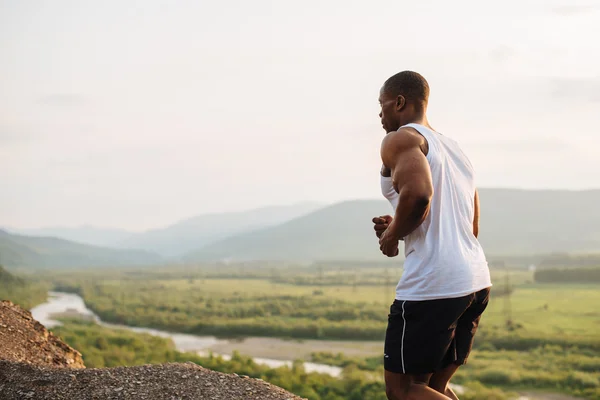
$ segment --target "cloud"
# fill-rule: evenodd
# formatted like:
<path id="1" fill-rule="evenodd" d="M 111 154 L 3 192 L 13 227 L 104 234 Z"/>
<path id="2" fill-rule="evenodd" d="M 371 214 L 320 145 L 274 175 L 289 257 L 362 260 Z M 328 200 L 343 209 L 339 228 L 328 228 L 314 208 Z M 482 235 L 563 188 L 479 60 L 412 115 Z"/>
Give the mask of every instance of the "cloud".
<path id="1" fill-rule="evenodd" d="M 554 7 L 552 10 L 553 13 L 563 16 L 571 16 L 595 11 L 600 9 L 600 5 L 587 4 L 589 5 L 565 5 Z"/>
<path id="2" fill-rule="evenodd" d="M 84 96 L 76 94 L 58 93 L 47 95 L 38 98 L 36 101 L 37 104 L 56 107 L 69 107 L 82 106 L 87 102 Z"/>
<path id="3" fill-rule="evenodd" d="M 583 78 L 550 78 L 550 85 L 552 96 L 574 100 L 597 103 L 595 102 L 600 102 L 600 75 L 599 77 Z"/>

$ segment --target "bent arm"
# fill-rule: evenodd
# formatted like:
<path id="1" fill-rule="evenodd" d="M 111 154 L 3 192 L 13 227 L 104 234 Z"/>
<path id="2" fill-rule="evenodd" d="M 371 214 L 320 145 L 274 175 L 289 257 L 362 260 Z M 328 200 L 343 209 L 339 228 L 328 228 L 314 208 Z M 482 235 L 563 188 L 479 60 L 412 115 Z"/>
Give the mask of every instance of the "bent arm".
<path id="1" fill-rule="evenodd" d="M 474 205 L 474 214 L 473 229 L 473 233 L 476 238 L 478 237 L 479 231 L 480 208 L 480 204 L 479 199 L 478 192 L 479 191 L 475 190 Z"/>
<path id="2" fill-rule="evenodd" d="M 429 213 L 431 199 L 433 195 L 433 187 L 430 168 L 422 148 L 425 140 L 422 136 L 409 129 L 403 129 L 387 135 L 382 144 L 381 154 L 384 165 L 390 169 L 394 188 L 399 194 L 399 200 L 394 218 L 388 229 L 399 239 L 403 238 L 411 233 L 421 225 Z"/>

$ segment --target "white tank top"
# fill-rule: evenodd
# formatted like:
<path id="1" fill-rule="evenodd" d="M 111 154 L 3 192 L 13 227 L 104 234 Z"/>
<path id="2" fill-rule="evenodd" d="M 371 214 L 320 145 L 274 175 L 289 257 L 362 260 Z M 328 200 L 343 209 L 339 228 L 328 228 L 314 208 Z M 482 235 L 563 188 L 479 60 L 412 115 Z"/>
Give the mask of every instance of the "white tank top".
<path id="1" fill-rule="evenodd" d="M 430 206 L 430 211 L 424 222 L 413 232 L 404 238 L 405 256 L 404 271 L 396 289 L 396 299 L 414 301 L 461 297 L 491 286 L 490 274 L 484 252 L 473 231 L 475 185 L 473 168 L 469 160 L 456 142 L 419 124 L 408 124 L 404 126 L 416 129 L 428 142 L 428 153 L 426 157 L 430 167 L 434 191 Z M 395 211 L 398 204 L 398 194 L 393 187 L 392 178 L 381 176 L 381 192 L 390 202 Z"/>

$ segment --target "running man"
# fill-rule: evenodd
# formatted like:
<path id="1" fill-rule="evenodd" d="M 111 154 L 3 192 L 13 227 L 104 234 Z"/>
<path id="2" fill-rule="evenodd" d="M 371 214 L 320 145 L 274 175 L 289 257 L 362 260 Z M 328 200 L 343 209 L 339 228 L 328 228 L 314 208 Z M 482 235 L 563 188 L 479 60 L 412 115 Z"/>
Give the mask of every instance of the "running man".
<path id="1" fill-rule="evenodd" d="M 406 70 L 389 78 L 381 88 L 379 100 L 381 107 L 380 117 L 386 134 L 381 147 L 382 166 L 381 175 L 381 190 L 396 211 L 394 216 L 385 215 L 372 219 L 382 253 L 390 258 L 399 254 L 399 241 L 404 240 L 405 252 L 404 272 L 397 286 L 395 299 L 390 308 L 384 350 L 386 393 L 389 400 L 413 399 L 426 400 L 459 398 L 447 385 L 458 368 L 467 361 L 481 316 L 488 304 L 491 282 L 485 255 L 477 238 L 479 221 L 479 200 L 475 185 L 473 166 L 455 141 L 433 130 L 426 117 L 430 85 L 420 74 Z"/>

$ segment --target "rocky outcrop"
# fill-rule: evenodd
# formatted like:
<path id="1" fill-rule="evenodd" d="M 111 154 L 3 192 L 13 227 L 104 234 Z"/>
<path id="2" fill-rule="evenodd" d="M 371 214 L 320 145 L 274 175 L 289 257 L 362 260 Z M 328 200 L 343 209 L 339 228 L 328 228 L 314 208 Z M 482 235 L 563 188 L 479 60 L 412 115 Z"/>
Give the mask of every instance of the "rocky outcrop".
<path id="1" fill-rule="evenodd" d="M 1 301 L 0 306 L 0 400 L 25 399 L 53 400 L 132 399 L 159 400 L 189 399 L 232 400 L 250 399 L 273 400 L 301 400 L 300 398 L 278 387 L 258 379 L 212 371 L 192 363 L 174 363 L 99 369 L 85 368 L 80 353 L 64 343 L 31 317 L 29 312 L 8 301 Z"/>
<path id="2" fill-rule="evenodd" d="M 41 324 L 33 319 L 29 311 L 25 310 L 9 301 L 0 301 L 0 359 L 33 364 L 40 366 L 48 366 L 62 368 L 85 368 L 81 354 L 63 342 L 50 332 Z"/>

